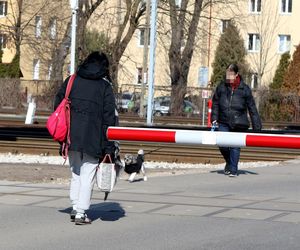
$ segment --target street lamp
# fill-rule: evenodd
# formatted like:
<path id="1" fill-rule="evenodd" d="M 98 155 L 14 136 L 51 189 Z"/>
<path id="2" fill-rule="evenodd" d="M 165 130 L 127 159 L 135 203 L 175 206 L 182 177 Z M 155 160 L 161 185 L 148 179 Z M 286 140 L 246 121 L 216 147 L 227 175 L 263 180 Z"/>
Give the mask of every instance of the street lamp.
<path id="1" fill-rule="evenodd" d="M 71 57 L 70 74 L 74 74 L 75 72 L 75 60 L 76 42 L 76 36 L 77 18 L 78 4 L 78 0 L 70 0 L 70 4 L 72 12 L 72 21 L 71 38 Z"/>
<path id="2" fill-rule="evenodd" d="M 155 58 L 156 37 L 156 33 L 157 9 L 157 0 L 151 0 L 151 17 L 150 38 L 150 60 L 149 65 L 148 86 L 148 91 L 147 120 L 147 125 L 150 126 L 152 125 L 153 108 L 154 84 L 154 78 Z"/>
<path id="3" fill-rule="evenodd" d="M 149 35 L 150 11 L 150 0 L 146 0 L 146 19 L 145 23 L 144 42 L 143 59 L 142 78 L 141 88 L 140 105 L 140 117 L 144 117 L 144 106 L 145 92 L 147 83 L 147 79 L 148 73 L 147 75 L 148 69 L 148 51 L 149 39 Z"/>

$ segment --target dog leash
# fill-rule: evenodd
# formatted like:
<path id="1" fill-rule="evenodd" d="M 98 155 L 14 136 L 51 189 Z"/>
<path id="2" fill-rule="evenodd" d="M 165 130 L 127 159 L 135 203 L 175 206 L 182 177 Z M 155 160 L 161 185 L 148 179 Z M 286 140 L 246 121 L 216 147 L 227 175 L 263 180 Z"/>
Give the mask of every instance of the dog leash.
<path id="1" fill-rule="evenodd" d="M 150 154 L 159 150 L 163 148 L 164 147 L 159 147 L 146 153 L 144 153 L 144 155 L 149 154 Z"/>
<path id="2" fill-rule="evenodd" d="M 155 149 L 148 152 L 144 153 L 144 155 L 150 154 L 159 150 L 163 148 L 164 147 L 159 147 Z M 214 132 L 217 126 L 217 122 L 215 120 L 212 124 L 211 131 Z"/>

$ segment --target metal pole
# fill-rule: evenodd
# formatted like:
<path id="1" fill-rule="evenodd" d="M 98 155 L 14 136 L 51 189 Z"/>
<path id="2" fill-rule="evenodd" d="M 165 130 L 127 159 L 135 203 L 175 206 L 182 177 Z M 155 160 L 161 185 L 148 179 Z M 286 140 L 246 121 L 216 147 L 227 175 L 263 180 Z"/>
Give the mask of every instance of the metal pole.
<path id="1" fill-rule="evenodd" d="M 145 23 L 144 42 L 143 59 L 142 78 L 141 88 L 140 105 L 140 117 L 144 117 L 144 102 L 145 90 L 147 83 L 147 76 L 148 56 L 148 49 L 149 37 L 149 33 L 150 13 L 150 0 L 147 0 L 146 3 L 146 19 Z"/>
<path id="2" fill-rule="evenodd" d="M 76 58 L 75 60 L 76 52 L 76 37 L 77 19 L 78 1 L 79 0 L 71 0 L 70 3 L 72 11 L 72 21 L 71 38 L 71 56 L 70 61 L 71 59 L 70 70 L 70 74 L 74 74 L 75 72 L 75 64 Z"/>
<path id="3" fill-rule="evenodd" d="M 150 45 L 150 54 L 149 73 L 148 80 L 149 84 L 148 89 L 148 96 L 147 117 L 147 125 L 151 127 L 153 120 L 152 121 L 153 112 L 153 102 L 154 82 L 154 77 L 155 57 L 156 37 L 156 31 L 157 1 L 155 0 L 151 0 L 151 16 Z"/>
<path id="4" fill-rule="evenodd" d="M 205 98 L 203 98 L 203 105 L 202 118 L 202 126 L 206 125 L 205 124 L 205 101 L 206 103 Z"/>
<path id="5" fill-rule="evenodd" d="M 208 41 L 208 58 L 207 63 L 208 71 L 208 75 L 209 77 L 210 65 L 210 61 L 211 45 L 211 36 L 212 20 L 212 0 L 210 0 L 209 7 L 209 24 Z"/>

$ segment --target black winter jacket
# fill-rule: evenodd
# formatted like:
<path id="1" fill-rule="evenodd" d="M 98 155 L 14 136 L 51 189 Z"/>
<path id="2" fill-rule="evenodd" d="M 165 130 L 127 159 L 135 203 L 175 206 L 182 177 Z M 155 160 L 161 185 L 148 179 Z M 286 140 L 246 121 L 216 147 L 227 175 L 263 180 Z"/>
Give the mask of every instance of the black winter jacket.
<path id="1" fill-rule="evenodd" d="M 212 121 L 217 121 L 218 123 L 222 123 L 230 125 L 234 116 L 239 117 L 244 120 L 245 123 L 249 123 L 247 115 L 247 109 L 249 112 L 253 129 L 256 130 L 261 130 L 262 127 L 260 117 L 258 113 L 250 87 L 241 80 L 241 82 L 237 89 L 233 90 L 230 85 L 225 82 L 221 82 L 217 87 L 213 97 L 212 116 Z"/>
<path id="2" fill-rule="evenodd" d="M 70 137 L 71 144 L 70 145 L 69 150 L 85 153 L 95 157 L 103 157 L 105 153 L 113 154 L 114 150 L 114 143 L 107 140 L 106 133 L 108 126 L 115 126 L 117 121 L 115 110 L 115 99 L 110 82 L 103 78 L 105 75 L 105 69 L 100 67 L 96 64 L 90 63 L 81 66 L 77 72 L 69 97 L 71 101 L 71 114 Z M 64 82 L 57 94 L 55 98 L 54 108 L 56 108 L 64 97 L 69 76 Z"/>

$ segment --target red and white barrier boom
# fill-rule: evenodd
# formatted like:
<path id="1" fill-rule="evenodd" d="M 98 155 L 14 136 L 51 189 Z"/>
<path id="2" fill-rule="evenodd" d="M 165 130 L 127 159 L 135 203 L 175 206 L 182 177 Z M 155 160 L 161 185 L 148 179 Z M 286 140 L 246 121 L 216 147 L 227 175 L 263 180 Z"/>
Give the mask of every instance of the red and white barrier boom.
<path id="1" fill-rule="evenodd" d="M 132 141 L 157 142 L 183 144 L 206 145 L 226 146 L 233 147 L 263 147 L 286 148 L 300 149 L 300 136 L 294 135 L 281 135 L 269 134 L 247 133 L 218 132 L 206 131 L 184 130 L 160 129 L 134 128 L 128 127 L 109 127 L 107 131 L 107 136 L 108 140 L 119 141 Z"/>

